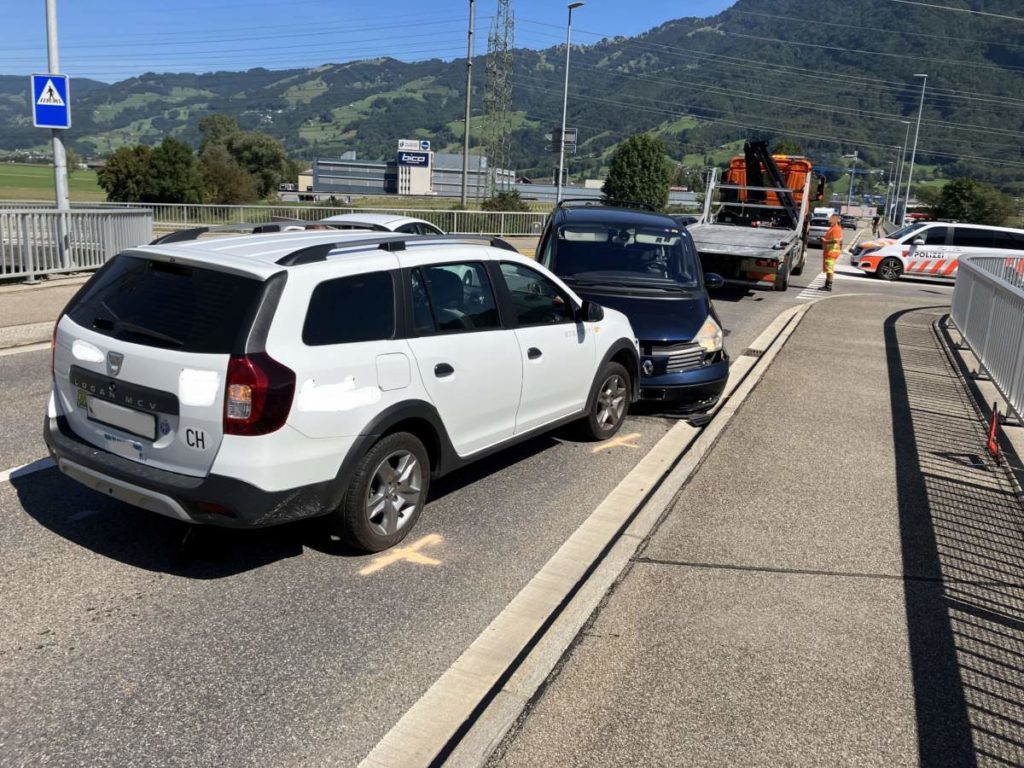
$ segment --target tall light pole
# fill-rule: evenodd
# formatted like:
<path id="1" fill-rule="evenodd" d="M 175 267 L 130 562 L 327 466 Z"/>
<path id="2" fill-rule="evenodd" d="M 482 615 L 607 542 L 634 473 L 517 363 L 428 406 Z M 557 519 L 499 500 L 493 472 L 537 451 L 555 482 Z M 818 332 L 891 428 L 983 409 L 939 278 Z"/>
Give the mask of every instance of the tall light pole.
<path id="1" fill-rule="evenodd" d="M 890 202 L 893 196 L 893 180 L 895 161 L 888 161 L 888 167 L 885 172 L 886 184 L 886 188 L 885 203 L 882 209 L 883 220 L 888 217 Z"/>
<path id="2" fill-rule="evenodd" d="M 920 127 L 923 109 L 923 105 L 928 74 L 916 74 L 913 76 L 923 78 L 920 98 L 919 109 L 915 130 L 914 140 L 911 158 L 907 178 L 907 189 L 903 209 L 905 218 L 909 203 L 909 199 L 911 192 L 912 177 L 913 173 Z"/>
<path id="3" fill-rule="evenodd" d="M 897 223 L 895 219 L 899 211 L 899 199 L 902 188 L 902 182 L 905 163 L 905 151 L 909 141 L 909 132 L 911 121 L 899 121 L 906 125 L 905 136 L 904 143 L 899 147 L 900 151 L 899 163 L 893 205 L 893 224 Z M 903 216 L 901 216 L 899 222 L 900 227 L 902 227 Z"/>
<path id="4" fill-rule="evenodd" d="M 581 7 L 585 4 L 578 1 L 568 4 L 568 17 L 566 47 L 566 58 L 561 129 L 559 140 L 560 147 L 556 198 L 556 202 L 561 202 L 562 196 L 565 154 L 565 141 L 569 75 L 569 68 L 571 45 L 571 33 L 572 13 L 574 9 Z"/>
<path id="5" fill-rule="evenodd" d="M 471 109 L 472 79 L 473 42 L 475 19 L 475 0 L 469 0 L 469 20 L 468 33 L 466 91 L 463 157 L 462 184 L 461 191 L 461 206 L 464 210 L 467 206 L 469 173 L 470 132 Z"/>
<path id="6" fill-rule="evenodd" d="M 850 168 L 850 181 L 848 190 L 847 211 L 848 215 L 852 206 L 852 198 L 855 176 L 855 168 L 858 157 L 858 150 L 854 150 L 853 155 L 844 155 L 843 158 L 852 158 L 853 162 Z"/>

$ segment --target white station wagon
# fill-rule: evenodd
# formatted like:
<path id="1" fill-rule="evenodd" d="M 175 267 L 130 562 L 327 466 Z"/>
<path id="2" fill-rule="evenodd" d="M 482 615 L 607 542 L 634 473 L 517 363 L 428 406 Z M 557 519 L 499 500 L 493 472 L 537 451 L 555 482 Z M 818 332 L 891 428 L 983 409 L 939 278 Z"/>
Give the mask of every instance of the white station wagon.
<path id="1" fill-rule="evenodd" d="M 318 515 L 332 515 L 339 533 L 354 546 L 373 552 L 394 545 L 408 533 L 421 513 L 432 479 L 501 448 L 574 420 L 591 439 L 607 439 L 620 428 L 639 385 L 639 357 L 633 330 L 623 314 L 582 300 L 557 278 L 498 239 L 315 231 L 241 236 L 150 245 L 121 253 L 96 274 L 69 303 L 54 329 L 53 384 L 44 431 L 47 444 L 61 471 L 90 488 L 142 508 L 188 522 L 240 527 L 265 526 Z"/>

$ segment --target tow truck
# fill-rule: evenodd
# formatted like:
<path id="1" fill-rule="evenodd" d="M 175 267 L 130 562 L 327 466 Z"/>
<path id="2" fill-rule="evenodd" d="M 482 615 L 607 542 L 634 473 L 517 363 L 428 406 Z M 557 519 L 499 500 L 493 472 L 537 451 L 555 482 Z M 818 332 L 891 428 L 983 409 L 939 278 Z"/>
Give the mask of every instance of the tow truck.
<path id="1" fill-rule="evenodd" d="M 718 168 L 712 168 L 700 221 L 687 227 L 693 238 L 705 272 L 719 273 L 729 283 L 786 290 L 791 275 L 800 275 L 805 265 L 807 217 L 812 182 L 816 182 L 815 200 L 824 198 L 824 177 L 815 177 L 811 161 L 801 156 L 772 155 L 764 141 L 747 141 L 744 146 L 744 154 L 731 160 L 723 182 L 718 182 Z"/>

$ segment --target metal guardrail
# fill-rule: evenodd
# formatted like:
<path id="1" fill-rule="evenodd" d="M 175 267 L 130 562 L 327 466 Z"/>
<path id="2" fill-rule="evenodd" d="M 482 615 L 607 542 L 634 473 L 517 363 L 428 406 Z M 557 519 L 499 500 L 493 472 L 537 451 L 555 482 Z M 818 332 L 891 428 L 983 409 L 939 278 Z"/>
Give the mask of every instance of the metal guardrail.
<path id="1" fill-rule="evenodd" d="M 70 211 L 30 207 L 26 208 L 0 208 L 0 278 L 21 277 L 33 281 L 37 275 L 80 271 L 98 268 L 120 251 L 149 242 L 153 236 L 153 214 L 145 209 L 74 209 Z"/>
<path id="2" fill-rule="evenodd" d="M 155 229 L 170 230 L 191 227 L 246 223 L 268 223 L 275 218 L 288 218 L 315 221 L 331 216 L 352 213 L 369 213 L 411 217 L 427 221 L 449 233 L 469 233 L 502 236 L 535 236 L 540 234 L 549 213 L 537 212 L 498 212 L 425 209 L 266 205 L 167 204 L 163 203 L 92 203 L 87 206 L 92 209 L 104 209 L 108 206 L 119 209 L 142 209 L 152 211 Z M 20 208 L 52 207 L 52 204 L 16 201 L 0 201 L 0 211 L 8 205 Z"/>
<path id="3" fill-rule="evenodd" d="M 1018 419 L 1024 414 L 1024 255 L 1009 253 L 1005 255 L 961 255 L 952 302 L 952 318 L 962 336 Z"/>

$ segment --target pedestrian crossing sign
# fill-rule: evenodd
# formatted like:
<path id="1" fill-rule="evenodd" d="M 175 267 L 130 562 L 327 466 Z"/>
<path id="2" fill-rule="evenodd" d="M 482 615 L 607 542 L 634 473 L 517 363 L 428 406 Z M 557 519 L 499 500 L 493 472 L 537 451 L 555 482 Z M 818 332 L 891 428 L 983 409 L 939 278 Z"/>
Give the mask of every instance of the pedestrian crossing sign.
<path id="1" fill-rule="evenodd" d="M 67 129 L 71 127 L 70 106 L 68 79 L 66 75 L 48 73 L 31 75 L 31 90 L 33 118 L 34 127 L 58 129 Z"/>

